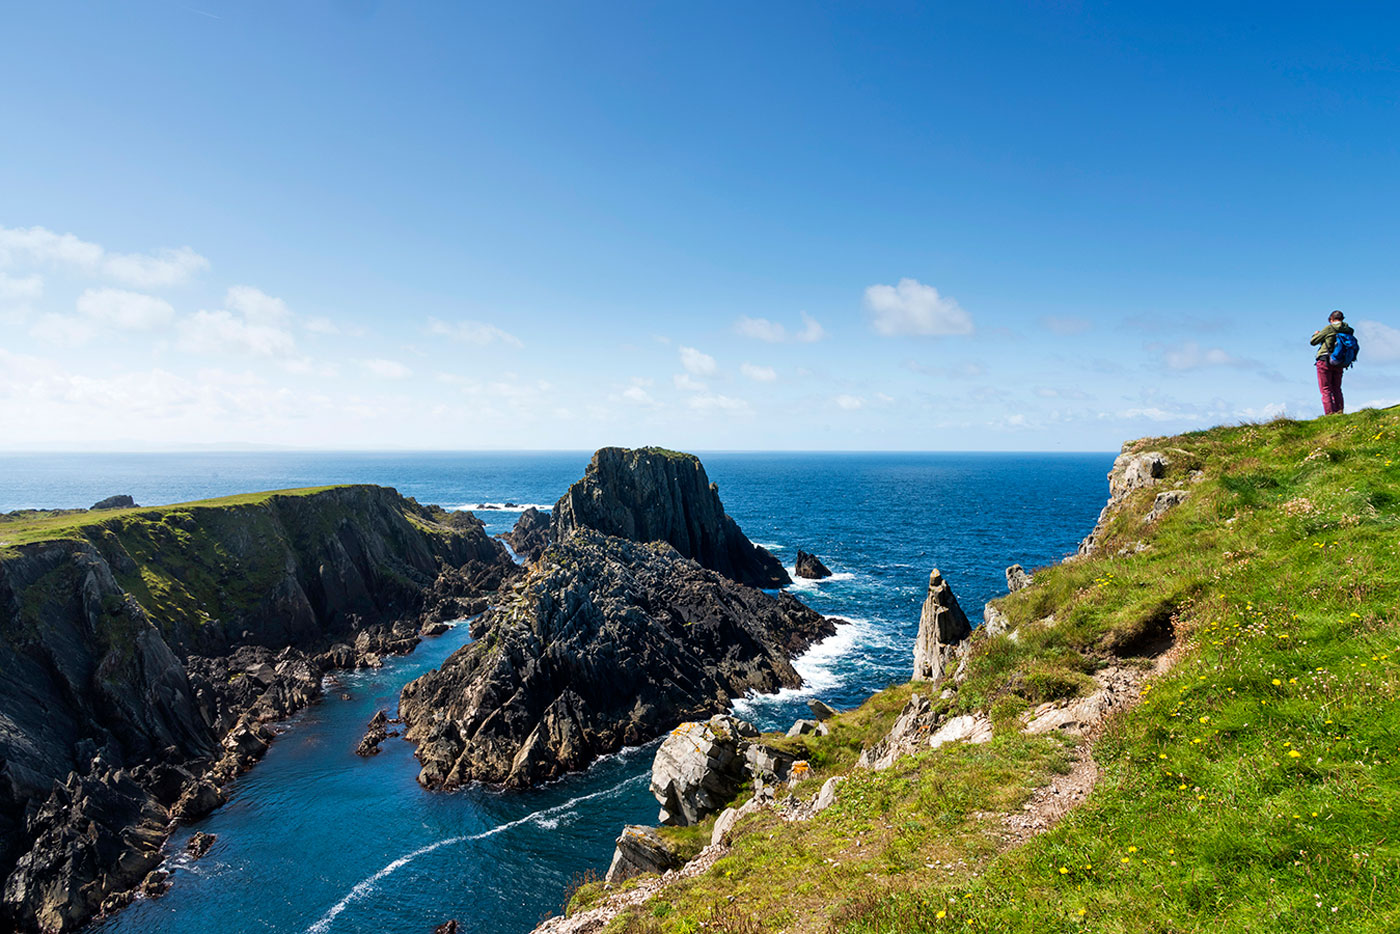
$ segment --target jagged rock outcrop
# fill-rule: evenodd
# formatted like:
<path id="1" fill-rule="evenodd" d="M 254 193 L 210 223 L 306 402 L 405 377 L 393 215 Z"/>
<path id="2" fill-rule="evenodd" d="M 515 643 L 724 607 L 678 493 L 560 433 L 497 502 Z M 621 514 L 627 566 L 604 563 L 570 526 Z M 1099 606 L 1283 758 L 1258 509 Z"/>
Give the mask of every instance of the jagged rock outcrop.
<path id="1" fill-rule="evenodd" d="M 6 547 L 0 553 L 0 848 L 0 878 L 6 878 L 0 921 L 21 929 L 79 925 L 105 904 L 112 908 L 146 876 L 146 830 L 158 824 L 157 845 L 169 819 L 196 819 L 224 801 L 223 785 L 263 754 L 272 736 L 268 725 L 317 699 L 326 667 L 357 662 L 349 643 L 404 651 L 415 643 L 426 596 L 444 570 L 496 563 L 514 573 L 515 565 L 472 516 L 451 516 L 378 487 L 337 487 L 309 493 L 269 494 L 230 504 L 165 507 L 86 519 L 78 513 L 62 537 Z M 87 831 L 57 817 L 36 822 L 47 801 L 84 817 Z M 324 650 L 338 639 L 347 640 L 344 657 Z"/>
<path id="2" fill-rule="evenodd" d="M 808 701 L 808 707 L 816 720 L 820 721 L 824 721 L 837 715 L 837 711 L 827 704 L 817 699 L 812 699 Z"/>
<path id="3" fill-rule="evenodd" d="M 1190 495 L 1189 491 L 1180 489 L 1173 489 L 1156 494 L 1152 508 L 1144 519 L 1144 522 L 1151 522 L 1160 518 L 1173 508 L 1184 502 Z"/>
<path id="4" fill-rule="evenodd" d="M 200 859 L 208 853 L 217 839 L 216 835 L 197 830 L 187 841 L 185 852 L 193 859 Z"/>
<path id="5" fill-rule="evenodd" d="M 617 883 L 644 873 L 662 873 L 679 867 L 685 863 L 654 828 L 638 825 L 627 825 L 616 842 L 616 849 L 605 878 L 608 883 Z"/>
<path id="6" fill-rule="evenodd" d="M 355 751 L 356 755 L 363 757 L 369 757 L 380 753 L 380 745 L 388 736 L 387 726 L 389 719 L 385 710 L 381 709 L 374 715 L 369 723 L 365 734 Z"/>
<path id="7" fill-rule="evenodd" d="M 522 514 L 511 531 L 500 536 L 523 561 L 532 562 L 537 561 L 540 555 L 552 540 L 550 515 L 541 511 L 534 507 L 529 507 Z"/>
<path id="8" fill-rule="evenodd" d="M 931 572 L 926 599 L 923 605 L 914 650 L 914 680 L 939 681 L 955 667 L 960 653 L 965 649 L 967 637 L 971 635 L 971 625 L 947 582 L 937 568 Z"/>
<path id="9" fill-rule="evenodd" d="M 724 511 L 716 485 L 710 483 L 702 464 L 695 456 L 656 448 L 626 449 L 611 447 L 597 450 L 584 475 L 555 505 L 552 512 L 552 535 L 560 543 L 576 530 L 589 529 L 638 542 L 666 541 L 682 555 L 737 582 L 760 588 L 780 588 L 792 582 L 781 563 L 763 548 L 754 545 Z"/>
<path id="10" fill-rule="evenodd" d="M 824 579 L 832 576 L 832 572 L 814 555 L 799 549 L 797 553 L 795 564 L 795 572 L 798 577 L 808 579 Z"/>
<path id="11" fill-rule="evenodd" d="M 549 548 L 509 600 L 489 610 L 476 624 L 480 639 L 451 655 L 441 667 L 404 687 L 399 703 L 408 738 L 419 743 L 420 779 L 426 786 L 454 785 L 473 780 L 524 787 L 584 767 L 597 756 L 651 740 L 680 722 L 726 710 L 732 700 L 751 691 L 770 692 L 802 683 L 789 659 L 836 630 L 834 624 L 783 592 L 775 596 L 738 584 L 681 556 L 666 543 L 642 544 L 580 528 Z"/>
<path id="12" fill-rule="evenodd" d="M 706 721 L 682 723 L 663 741 L 653 761 L 650 789 L 662 807 L 659 823 L 686 826 L 694 824 L 732 799 L 748 775 L 745 755 L 751 739 L 758 736 L 758 730 L 751 724 L 730 716 L 718 715 Z"/>
<path id="13" fill-rule="evenodd" d="M 1111 493 L 1089 535 L 1081 543 L 1078 550 L 1078 556 L 1088 556 L 1096 550 L 1103 535 L 1104 527 L 1112 511 L 1128 496 L 1136 490 L 1155 485 L 1165 476 L 1171 460 L 1163 452 L 1153 451 L 1132 453 L 1125 451 L 1116 458 L 1107 476 Z"/>
<path id="14" fill-rule="evenodd" d="M 93 504 L 90 508 L 91 511 L 124 508 L 135 508 L 137 505 L 132 496 L 124 494 L 107 497 Z"/>
<path id="15" fill-rule="evenodd" d="M 1010 620 L 1002 610 L 992 603 L 984 604 L 984 618 L 982 628 L 988 636 L 995 636 L 1008 632 L 1010 628 Z"/>
<path id="16" fill-rule="evenodd" d="M 161 860 L 160 847 L 165 835 L 166 811 L 125 772 L 96 759 L 88 776 L 72 772 L 62 784 L 56 784 L 48 797 L 27 820 L 27 833 L 32 842 L 3 883 L 3 904 L 14 924 L 32 930 L 63 932 L 77 929 L 100 910 L 122 904 L 122 894 L 140 884 Z"/>
<path id="17" fill-rule="evenodd" d="M 1033 579 L 1020 564 L 1013 564 L 1007 568 L 1005 573 L 1008 593 L 1014 593 L 1031 585 Z"/>

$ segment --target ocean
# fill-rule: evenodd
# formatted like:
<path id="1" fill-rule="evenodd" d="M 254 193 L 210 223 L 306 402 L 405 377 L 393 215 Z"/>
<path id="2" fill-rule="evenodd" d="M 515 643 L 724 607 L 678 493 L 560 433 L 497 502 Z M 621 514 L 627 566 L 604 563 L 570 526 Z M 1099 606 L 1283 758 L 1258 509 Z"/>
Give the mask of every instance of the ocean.
<path id="1" fill-rule="evenodd" d="M 248 934 L 371 934 L 424 931 L 452 918 L 474 934 L 520 934 L 560 908 L 570 880 L 587 871 L 604 872 L 623 824 L 655 822 L 658 806 L 646 788 L 654 745 L 630 749 L 547 787 L 512 794 L 476 787 L 445 793 L 422 790 L 410 744 L 391 738 L 378 756 L 363 760 L 352 753 L 374 711 L 395 707 L 398 689 L 470 639 L 463 625 L 376 670 L 342 674 L 324 700 L 288 721 L 264 761 L 236 782 L 230 802 L 203 821 L 180 829 L 169 843 L 174 886 L 162 899 L 143 900 L 91 929 L 106 934 Z M 765 729 L 786 728 L 816 697 L 841 710 L 856 705 L 872 692 L 909 678 L 919 611 L 931 568 L 940 567 L 969 616 L 979 621 L 983 603 L 1005 591 L 1005 566 L 1043 567 L 1074 551 L 1106 499 L 1111 454 L 701 453 L 727 510 L 752 540 L 767 547 L 791 570 L 798 547 L 816 554 L 836 573 L 826 581 L 794 583 L 792 591 L 816 610 L 849 622 L 797 661 L 804 688 L 739 700 L 735 711 Z M 86 506 L 111 494 L 128 493 L 145 506 L 251 491 L 350 482 L 383 484 L 424 502 L 474 510 L 494 533 L 510 529 L 520 509 L 477 509 L 478 504 L 551 505 L 584 470 L 589 453 L 261 453 L 0 455 L 0 509 Z M 212 851 L 197 863 L 177 854 L 196 829 L 218 835 Z"/>

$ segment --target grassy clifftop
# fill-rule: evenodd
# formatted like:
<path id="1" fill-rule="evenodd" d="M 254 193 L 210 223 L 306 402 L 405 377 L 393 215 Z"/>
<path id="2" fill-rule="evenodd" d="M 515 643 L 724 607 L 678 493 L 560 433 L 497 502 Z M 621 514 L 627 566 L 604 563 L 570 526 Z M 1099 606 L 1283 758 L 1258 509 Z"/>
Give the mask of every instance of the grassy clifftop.
<path id="1" fill-rule="evenodd" d="M 831 775 L 846 775 L 834 805 L 808 822 L 786 822 L 771 810 L 744 818 L 728 851 L 705 873 L 676 883 L 611 922 L 614 931 L 842 932 L 981 931 L 1071 932 L 1400 931 L 1400 411 L 1392 409 L 1300 422 L 1286 420 L 1138 441 L 1128 451 L 1162 451 L 1170 463 L 1157 485 L 1132 492 L 1105 518 L 1094 554 L 1035 572 L 1033 586 L 997 602 L 1013 627 L 1007 635 L 975 635 L 967 676 L 952 697 L 935 701 L 951 713 L 986 712 L 996 724 L 995 738 L 983 745 L 956 743 L 904 759 L 886 772 L 852 769 L 859 750 L 884 734 L 915 686 L 895 687 L 835 721 L 830 737 L 785 740 L 814 764 L 813 777 L 794 790 L 806 797 Z M 1067 700 L 1094 690 L 1093 674 L 1111 666 L 1152 670 L 1130 710 L 1111 717 L 1090 751 L 1098 778 L 1083 803 L 1048 830 L 1027 839 L 1013 829 L 1027 802 L 1085 751 L 1072 736 L 1023 734 L 1023 716 L 1037 704 Z M 1184 503 L 1148 519 L 1157 493 L 1188 490 Z M 603 893 L 591 885 L 579 892 L 576 908 Z"/>

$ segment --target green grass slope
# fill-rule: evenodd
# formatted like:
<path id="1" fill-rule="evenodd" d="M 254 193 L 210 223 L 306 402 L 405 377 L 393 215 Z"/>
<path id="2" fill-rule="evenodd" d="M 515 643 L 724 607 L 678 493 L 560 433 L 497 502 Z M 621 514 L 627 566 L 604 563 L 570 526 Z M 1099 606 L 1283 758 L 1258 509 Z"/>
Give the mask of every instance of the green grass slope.
<path id="1" fill-rule="evenodd" d="M 885 773 L 850 769 L 861 747 L 883 735 L 913 687 L 892 688 L 835 721 L 831 737 L 785 740 L 813 763 L 813 776 L 795 791 L 809 796 L 828 775 L 847 774 L 835 805 L 807 823 L 786 823 L 769 811 L 741 822 L 732 848 L 703 875 L 677 883 L 612 922 L 608 930 L 639 932 L 1036 932 L 1395 932 L 1400 925 L 1400 411 L 1392 409 L 1300 422 L 1288 420 L 1139 441 L 1129 449 L 1164 451 L 1172 463 L 1160 485 L 1132 493 L 1109 520 L 1095 555 L 1035 572 L 1035 586 L 999 601 L 1018 635 L 975 638 L 968 677 L 946 708 L 991 713 L 997 736 L 985 745 L 954 744 L 903 760 Z M 1109 664 L 1150 666 L 1169 638 L 1177 644 L 1175 665 L 1145 681 L 1138 704 L 1110 720 L 1091 753 L 1101 775 L 1087 801 L 1050 830 L 1016 847 L 1005 842 L 1003 819 L 1073 759 L 1075 739 L 1021 734 L 1019 716 L 1035 704 L 1092 691 L 1091 673 Z M 1158 520 L 1144 521 L 1157 491 L 1187 488 L 1190 498 Z M 708 836 L 703 828 L 673 834 L 694 849 Z M 603 894 L 595 883 L 578 892 L 575 910 Z"/>

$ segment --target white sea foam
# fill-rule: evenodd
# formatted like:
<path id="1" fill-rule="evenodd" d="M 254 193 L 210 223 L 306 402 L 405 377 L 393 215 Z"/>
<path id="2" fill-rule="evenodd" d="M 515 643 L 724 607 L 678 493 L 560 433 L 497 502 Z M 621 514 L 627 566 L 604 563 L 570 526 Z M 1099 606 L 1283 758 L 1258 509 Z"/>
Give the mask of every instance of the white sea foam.
<path id="1" fill-rule="evenodd" d="M 485 839 L 522 825 L 532 823 L 545 829 L 557 828 L 560 818 L 582 802 L 615 794 L 630 785 L 650 778 L 649 774 L 634 776 L 606 789 L 572 798 L 560 804 L 530 814 L 480 833 L 446 838 L 413 851 L 394 860 L 356 885 L 320 919 L 308 928 L 305 934 L 324 934 L 342 912 L 352 904 L 373 892 L 381 881 L 415 859 L 446 846 Z"/>
<path id="2" fill-rule="evenodd" d="M 552 510 L 553 504 L 545 504 L 517 503 L 509 506 L 505 503 L 479 502 L 477 503 L 469 503 L 446 507 L 450 511 L 517 512 L 523 512 L 528 509 L 533 508 L 547 513 Z"/>
<path id="3" fill-rule="evenodd" d="M 753 692 L 734 702 L 733 709 L 738 716 L 748 716 L 765 707 L 776 706 L 795 700 L 803 700 L 843 685 L 849 674 L 839 671 L 839 665 L 860 647 L 869 645 L 886 646 L 890 645 L 890 637 L 884 633 L 869 619 L 848 617 L 845 623 L 838 626 L 835 634 L 815 644 L 793 661 L 793 666 L 803 679 L 803 686 L 796 688 L 785 688 L 773 694 L 760 694 Z"/>
<path id="4" fill-rule="evenodd" d="M 842 582 L 854 580 L 857 576 L 851 572 L 836 572 L 825 578 L 819 580 L 799 577 L 796 572 L 795 566 L 785 568 L 792 581 L 787 589 L 808 592 L 814 592 L 819 590 L 823 584 L 831 582 Z"/>
<path id="5" fill-rule="evenodd" d="M 754 542 L 752 543 L 767 550 L 770 552 L 784 550 L 786 546 L 774 543 Z"/>

